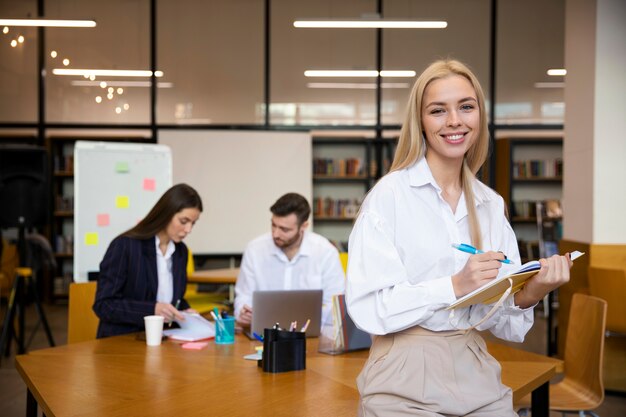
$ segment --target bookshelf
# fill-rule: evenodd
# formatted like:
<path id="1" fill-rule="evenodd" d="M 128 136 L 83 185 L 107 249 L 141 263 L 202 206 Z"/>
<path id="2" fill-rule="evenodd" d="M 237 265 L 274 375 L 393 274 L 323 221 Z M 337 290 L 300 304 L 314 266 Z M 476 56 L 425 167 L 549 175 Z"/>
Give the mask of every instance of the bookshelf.
<path id="1" fill-rule="evenodd" d="M 502 138 L 496 140 L 495 190 L 505 199 L 511 224 L 517 236 L 523 262 L 543 256 L 560 240 L 561 221 L 560 202 L 562 195 L 562 175 L 563 171 L 562 148 L 562 139 L 553 137 L 543 138 Z M 549 207 L 550 214 L 544 210 Z"/>
<path id="2" fill-rule="evenodd" d="M 362 200 L 366 193 L 383 174 L 388 171 L 390 162 L 392 158 L 395 139 L 377 139 L 365 137 L 323 137 L 313 136 L 313 199 L 312 206 L 315 231 L 333 241 L 342 250 L 347 250 L 347 240 Z"/>

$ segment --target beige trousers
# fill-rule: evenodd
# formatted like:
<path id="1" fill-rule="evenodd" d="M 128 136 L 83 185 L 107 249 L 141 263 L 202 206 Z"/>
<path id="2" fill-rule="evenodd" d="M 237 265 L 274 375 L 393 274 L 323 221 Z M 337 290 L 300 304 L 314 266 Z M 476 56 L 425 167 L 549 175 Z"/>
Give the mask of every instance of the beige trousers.
<path id="1" fill-rule="evenodd" d="M 511 417 L 518 416 L 513 410 L 511 389 L 501 384 L 501 369 L 499 364 L 487 351 L 485 342 L 475 330 L 465 331 L 433 332 L 416 326 L 398 333 L 375 337 L 368 360 L 357 379 L 357 384 L 360 394 L 359 417 L 436 416 Z"/>

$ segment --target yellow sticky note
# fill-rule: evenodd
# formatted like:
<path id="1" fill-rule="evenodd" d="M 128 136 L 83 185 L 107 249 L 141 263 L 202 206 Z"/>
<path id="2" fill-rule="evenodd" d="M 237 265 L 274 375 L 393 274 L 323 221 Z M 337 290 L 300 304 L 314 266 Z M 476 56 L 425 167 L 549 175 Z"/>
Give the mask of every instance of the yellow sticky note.
<path id="1" fill-rule="evenodd" d="M 125 173 L 129 172 L 129 166 L 128 162 L 124 161 L 117 161 L 115 165 L 115 171 L 118 173 Z"/>
<path id="2" fill-rule="evenodd" d="M 129 206 L 129 197 L 127 196 L 116 196 L 116 202 L 115 200 L 116 208 L 128 208 Z"/>
<path id="3" fill-rule="evenodd" d="M 98 245 L 99 241 L 99 237 L 98 233 L 86 233 L 85 236 L 85 245 L 89 246 L 93 246 Z"/>

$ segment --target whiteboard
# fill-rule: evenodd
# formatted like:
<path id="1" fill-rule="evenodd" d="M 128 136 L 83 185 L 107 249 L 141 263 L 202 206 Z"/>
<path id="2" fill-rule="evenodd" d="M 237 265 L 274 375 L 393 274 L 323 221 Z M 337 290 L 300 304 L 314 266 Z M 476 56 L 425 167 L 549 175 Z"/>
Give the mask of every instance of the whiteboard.
<path id="1" fill-rule="evenodd" d="M 149 211 L 161 196 L 172 184 L 172 156 L 169 148 L 163 145 L 130 143 L 113 143 L 86 141 L 77 141 L 74 151 L 75 186 L 74 203 L 74 261 L 73 274 L 75 282 L 87 282 L 87 272 L 99 271 L 99 265 L 110 243 L 115 237 L 137 224 Z"/>
<path id="2" fill-rule="evenodd" d="M 241 254 L 248 241 L 259 235 L 270 231 L 271 214 L 269 208 L 279 197 L 288 192 L 300 192 L 311 204 L 312 188 L 312 169 L 311 138 L 309 133 L 253 131 L 196 131 L 160 130 L 158 142 L 171 147 L 174 169 L 174 183 L 185 182 L 197 189 L 203 201 L 204 210 L 190 235 L 184 240 L 194 254 Z"/>

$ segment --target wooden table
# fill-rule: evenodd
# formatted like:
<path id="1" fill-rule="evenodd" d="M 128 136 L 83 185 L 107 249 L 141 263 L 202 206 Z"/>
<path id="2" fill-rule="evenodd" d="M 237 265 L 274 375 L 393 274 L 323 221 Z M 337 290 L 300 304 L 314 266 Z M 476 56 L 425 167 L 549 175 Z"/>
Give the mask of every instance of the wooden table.
<path id="1" fill-rule="evenodd" d="M 16 366 L 28 388 L 27 416 L 36 416 L 38 404 L 46 416 L 112 416 L 145 415 L 163 416 L 182 415 L 197 415 L 326 416 L 355 416 L 359 397 L 354 381 L 368 355 L 363 351 L 336 356 L 317 353 L 317 338 L 307 339 L 307 370 L 275 374 L 262 372 L 255 361 L 244 360 L 243 356 L 253 352 L 258 343 L 238 334 L 234 345 L 216 345 L 211 341 L 208 347 L 198 351 L 182 349 L 177 342 L 165 341 L 160 347 L 148 347 L 133 334 L 39 350 L 17 357 Z M 502 361 L 503 382 L 513 388 L 515 398 L 544 386 L 555 373 L 555 365 L 545 362 Z"/>
<path id="2" fill-rule="evenodd" d="M 234 285 L 236 282 L 240 269 L 241 268 L 225 268 L 223 269 L 219 269 L 195 271 L 191 276 L 188 276 L 188 282 L 191 283 L 214 284 L 225 284 L 229 285 L 229 300 L 232 304 L 234 300 Z"/>

